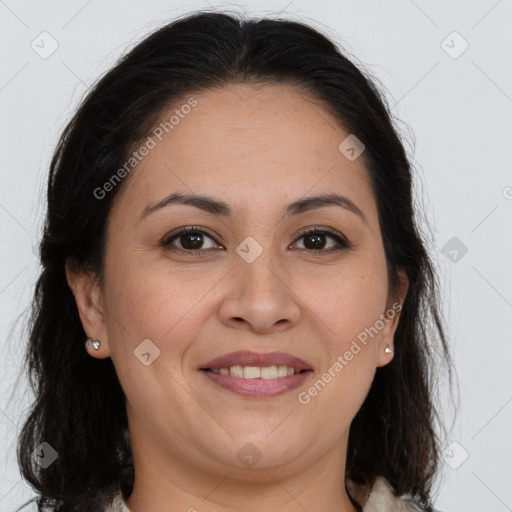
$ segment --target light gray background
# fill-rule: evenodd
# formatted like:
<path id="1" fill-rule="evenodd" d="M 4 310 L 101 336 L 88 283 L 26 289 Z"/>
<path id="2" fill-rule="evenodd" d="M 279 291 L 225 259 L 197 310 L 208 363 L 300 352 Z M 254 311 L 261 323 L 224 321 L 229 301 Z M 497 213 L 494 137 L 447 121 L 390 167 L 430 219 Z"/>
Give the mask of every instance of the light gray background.
<path id="1" fill-rule="evenodd" d="M 0 382 L 0 510 L 9 512 L 34 494 L 20 478 L 16 462 L 15 439 L 31 397 L 23 384 L 15 388 L 25 341 L 22 318 L 14 323 L 27 308 L 39 269 L 36 253 L 44 211 L 43 197 L 50 156 L 59 134 L 89 86 L 129 47 L 150 31 L 185 11 L 197 8 L 224 7 L 255 15 L 275 15 L 309 22 L 341 43 L 385 85 L 394 113 L 410 127 L 417 143 L 411 151 L 417 166 L 417 196 L 433 227 L 432 254 L 440 272 L 445 315 L 459 377 L 461 406 L 446 451 L 443 480 L 435 506 L 444 512 L 512 511 L 512 443 L 510 435 L 512 421 L 512 343 L 509 330 L 512 310 L 512 274 L 510 270 L 512 201 L 512 176 L 510 164 L 512 104 L 512 0 L 443 1 L 395 0 L 390 2 L 364 1 L 305 0 L 226 3 L 159 1 L 30 1 L 0 0 L 0 33 L 2 52 L 0 71 L 1 166 L 0 221 L 2 242 L 0 248 L 0 320 L 2 367 Z M 46 31 L 59 43 L 56 51 L 45 60 L 31 48 L 31 43 L 42 45 L 40 33 Z M 469 249 L 461 258 L 460 248 L 442 250 L 454 236 Z M 451 425 L 453 413 L 446 406 L 446 425 Z"/>

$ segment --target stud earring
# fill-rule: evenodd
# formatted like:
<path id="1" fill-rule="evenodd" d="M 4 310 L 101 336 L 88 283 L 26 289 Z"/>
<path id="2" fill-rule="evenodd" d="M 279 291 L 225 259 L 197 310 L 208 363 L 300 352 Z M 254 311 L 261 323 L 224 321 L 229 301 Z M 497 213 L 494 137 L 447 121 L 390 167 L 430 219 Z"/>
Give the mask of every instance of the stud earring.
<path id="1" fill-rule="evenodd" d="M 93 340 L 92 338 L 88 338 L 86 342 L 85 341 L 85 345 L 86 349 L 89 345 L 92 345 L 95 350 L 98 350 L 100 346 L 100 341 L 98 340 Z"/>
<path id="2" fill-rule="evenodd" d="M 385 353 L 390 354 L 392 354 L 394 351 L 388 347 L 385 348 Z"/>

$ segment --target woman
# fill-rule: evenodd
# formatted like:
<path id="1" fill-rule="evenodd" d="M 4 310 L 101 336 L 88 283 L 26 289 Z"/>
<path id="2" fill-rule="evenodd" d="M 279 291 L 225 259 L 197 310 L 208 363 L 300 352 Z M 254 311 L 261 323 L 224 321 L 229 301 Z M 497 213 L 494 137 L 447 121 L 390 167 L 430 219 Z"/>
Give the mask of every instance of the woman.
<path id="1" fill-rule="evenodd" d="M 416 222 L 412 199 L 411 165 L 377 86 L 324 36 L 305 25 L 290 21 L 242 20 L 227 14 L 198 12 L 182 18 L 151 34 L 116 64 L 89 93 L 61 137 L 51 165 L 48 189 L 48 213 L 40 252 L 43 269 L 36 288 L 27 362 L 37 399 L 19 437 L 18 454 L 23 475 L 40 493 L 39 504 L 53 511 L 161 512 L 165 510 L 212 511 L 272 509 L 345 512 L 432 511 L 432 485 L 440 464 L 440 440 L 436 432 L 437 410 L 433 398 L 434 364 L 452 364 L 440 318 L 435 274 Z"/>

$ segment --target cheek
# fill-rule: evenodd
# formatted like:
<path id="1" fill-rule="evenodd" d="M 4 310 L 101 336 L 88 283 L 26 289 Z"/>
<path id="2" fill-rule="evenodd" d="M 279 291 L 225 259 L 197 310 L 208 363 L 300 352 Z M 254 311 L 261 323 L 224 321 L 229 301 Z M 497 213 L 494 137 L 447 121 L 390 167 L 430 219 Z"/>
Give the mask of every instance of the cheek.
<path id="1" fill-rule="evenodd" d="M 316 406 L 320 409 L 327 407 L 331 412 L 334 423 L 348 425 L 361 406 L 369 390 L 375 374 L 379 334 L 375 330 L 376 323 L 384 311 L 387 297 L 387 278 L 385 265 L 376 259 L 361 265 L 348 266 L 336 277 L 331 279 L 329 288 L 332 292 L 326 295 L 319 283 L 313 288 L 311 299 L 312 309 L 319 320 L 316 325 L 323 331 L 320 337 L 326 350 L 328 357 L 313 386 L 306 391 L 305 401 L 311 398 L 312 412 Z"/>
<path id="2" fill-rule="evenodd" d="M 197 334 L 204 320 L 209 302 L 207 298 L 219 277 L 214 272 L 203 273 L 177 268 L 171 270 L 165 261 L 153 261 L 147 256 L 142 255 L 137 257 L 112 258 L 106 262 L 105 299 L 106 310 L 112 314 L 107 315 L 109 335 L 113 351 L 118 347 L 125 349 L 128 344 L 132 351 L 145 339 L 149 339 L 161 350 L 161 356 L 174 358 L 185 350 Z M 177 365 L 176 360 L 168 360 L 169 365 Z"/>
<path id="3" fill-rule="evenodd" d="M 317 272 L 313 276 L 305 274 L 295 282 L 295 289 L 297 294 L 307 306 L 315 323 L 315 331 L 320 330 L 319 337 L 326 345 L 330 354 L 333 359 L 348 350 L 352 341 L 367 329 L 374 325 L 384 311 L 387 297 L 387 279 L 385 266 L 377 260 L 365 262 L 360 261 L 351 265 L 339 266 L 336 271 L 322 272 Z"/>
<path id="4" fill-rule="evenodd" d="M 328 288 L 331 292 L 326 293 L 326 282 L 317 279 L 309 291 L 307 303 L 310 307 L 316 338 L 321 343 L 326 355 L 312 385 L 304 390 L 299 402 L 305 406 L 310 417 L 324 418 L 327 409 L 333 425 L 347 428 L 364 401 L 375 375 L 378 346 L 376 342 L 378 338 L 371 329 L 384 311 L 387 291 L 386 278 L 378 271 L 374 271 L 367 267 L 365 271 L 348 270 L 338 277 L 329 279 Z M 315 427 L 322 428 L 320 419 Z M 337 433 L 331 432 L 334 437 Z"/>

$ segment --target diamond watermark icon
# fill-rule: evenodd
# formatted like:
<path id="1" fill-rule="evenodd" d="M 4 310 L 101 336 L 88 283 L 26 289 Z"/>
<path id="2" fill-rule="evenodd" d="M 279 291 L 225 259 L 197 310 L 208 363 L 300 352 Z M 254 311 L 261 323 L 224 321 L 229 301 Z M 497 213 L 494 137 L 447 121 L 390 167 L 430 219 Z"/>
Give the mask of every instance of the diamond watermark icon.
<path id="1" fill-rule="evenodd" d="M 263 252 L 263 248 L 257 243 L 255 239 L 251 237 L 247 237 L 237 246 L 236 251 L 247 263 L 251 263 L 255 261 Z"/>
<path id="2" fill-rule="evenodd" d="M 43 59 L 47 59 L 58 49 L 59 45 L 56 39 L 47 32 L 43 30 L 31 43 L 31 48 Z"/>
<path id="3" fill-rule="evenodd" d="M 58 457 L 57 451 L 47 442 L 43 442 L 36 448 L 32 454 L 32 458 L 44 469 L 48 468 Z"/>
<path id="4" fill-rule="evenodd" d="M 151 365 L 160 355 L 160 350 L 152 341 L 148 339 L 144 339 L 137 347 L 134 351 L 134 355 L 146 366 Z"/>
<path id="5" fill-rule="evenodd" d="M 262 458 L 262 454 L 258 448 L 253 444 L 249 442 L 244 445 L 237 453 L 237 457 L 242 463 L 248 467 L 252 467 Z"/>
<path id="6" fill-rule="evenodd" d="M 357 159 L 365 150 L 365 146 L 362 141 L 353 134 L 351 134 L 341 142 L 338 147 L 339 150 L 348 160 L 353 161 Z"/>
<path id="7" fill-rule="evenodd" d="M 457 59 L 466 51 L 470 44 L 465 40 L 461 34 L 456 31 L 452 31 L 441 43 L 441 48 L 453 59 Z"/>
<path id="8" fill-rule="evenodd" d="M 443 451 L 443 457 L 445 461 L 452 469 L 456 469 L 462 465 L 469 457 L 469 453 L 465 450 L 463 446 L 456 441 L 452 441 Z"/>
<path id="9" fill-rule="evenodd" d="M 460 239 L 456 237 L 452 237 L 443 247 L 441 251 L 452 263 L 456 263 L 460 261 L 464 255 L 468 252 L 468 248 Z"/>

